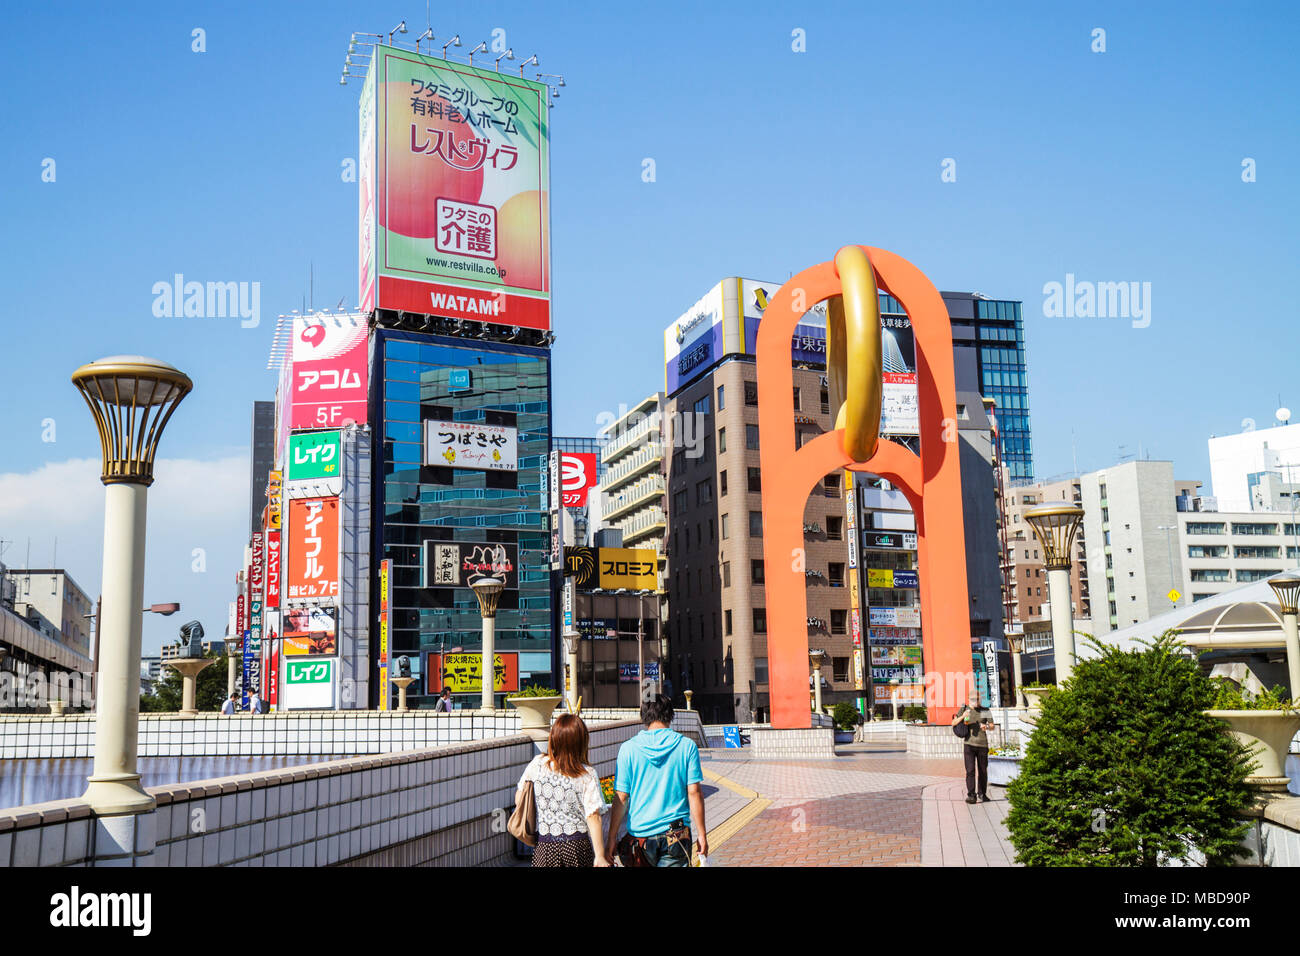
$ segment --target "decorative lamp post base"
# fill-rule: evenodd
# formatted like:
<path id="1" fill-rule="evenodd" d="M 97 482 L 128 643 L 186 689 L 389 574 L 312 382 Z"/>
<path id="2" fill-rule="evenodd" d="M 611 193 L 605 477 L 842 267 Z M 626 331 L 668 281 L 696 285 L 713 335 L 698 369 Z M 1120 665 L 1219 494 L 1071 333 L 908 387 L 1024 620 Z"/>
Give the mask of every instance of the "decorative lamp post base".
<path id="1" fill-rule="evenodd" d="M 398 687 L 399 691 L 399 703 L 396 712 L 403 713 L 408 712 L 407 699 L 407 692 L 409 685 L 416 679 L 412 677 L 399 677 L 395 678 L 391 678 L 392 683 Z"/>
<path id="2" fill-rule="evenodd" d="M 95 774 L 88 777 L 88 786 L 82 798 L 98 815 L 134 814 L 151 811 L 156 807 L 156 800 L 145 791 L 140 782 L 141 778 L 138 773 L 125 774 Z"/>
<path id="3" fill-rule="evenodd" d="M 179 672 L 183 679 L 183 691 L 182 708 L 178 714 L 183 717 L 192 717 L 197 715 L 196 698 L 196 685 L 197 675 L 208 666 L 214 663 L 213 659 L 207 658 L 195 658 L 191 659 L 173 659 L 166 664 Z"/>

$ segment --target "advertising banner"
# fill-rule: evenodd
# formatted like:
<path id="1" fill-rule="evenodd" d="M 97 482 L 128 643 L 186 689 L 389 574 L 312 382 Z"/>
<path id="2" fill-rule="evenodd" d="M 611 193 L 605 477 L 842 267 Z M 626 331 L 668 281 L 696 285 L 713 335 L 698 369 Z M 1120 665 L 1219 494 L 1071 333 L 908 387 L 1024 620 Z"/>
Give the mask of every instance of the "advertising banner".
<path id="1" fill-rule="evenodd" d="M 333 496 L 322 498 L 290 499 L 289 504 L 289 526 L 285 543 L 288 553 L 286 580 L 286 596 L 288 600 L 336 598 L 339 592 L 339 498 Z"/>
<path id="2" fill-rule="evenodd" d="M 873 685 L 873 698 L 877 706 L 883 705 L 887 707 L 892 703 L 895 696 L 899 707 L 923 703 L 924 697 L 924 685 L 919 683 L 894 685 L 877 683 Z"/>
<path id="3" fill-rule="evenodd" d="M 623 588 L 630 590 L 656 590 L 658 586 L 657 571 L 657 553 L 654 549 L 601 548 L 596 550 L 599 569 L 599 587 L 608 590 Z"/>
<path id="4" fill-rule="evenodd" d="M 468 587 L 481 578 L 493 577 L 503 581 L 505 590 L 518 589 L 518 570 L 517 545 L 508 543 L 469 543 L 428 540 L 424 544 L 424 579 L 426 587 Z"/>
<path id="5" fill-rule="evenodd" d="M 294 320 L 292 363 L 291 427 L 295 429 L 336 428 L 350 423 L 365 424 L 367 420 L 368 330 L 364 316 L 337 315 L 299 317 Z"/>
<path id="6" fill-rule="evenodd" d="M 920 668 L 909 666 L 894 666 L 876 667 L 872 666 L 872 682 L 887 682 L 897 679 L 904 683 L 913 683 L 921 680 Z"/>
<path id="7" fill-rule="evenodd" d="M 283 654 L 287 657 L 318 656 L 331 656 L 337 653 L 335 608 L 326 607 L 289 608 L 282 612 L 281 634 Z"/>
<path id="8" fill-rule="evenodd" d="M 880 646 L 874 645 L 870 647 L 871 662 L 873 666 L 894 665 L 903 665 L 919 667 L 921 663 L 921 647 L 913 645 L 889 646 Z"/>
<path id="9" fill-rule="evenodd" d="M 380 561 L 379 574 L 379 612 L 378 625 L 379 647 L 379 711 L 388 711 L 389 698 L 388 663 L 389 625 L 391 610 L 391 582 L 392 564 L 391 559 L 384 559 Z"/>
<path id="10" fill-rule="evenodd" d="M 612 640 L 618 638 L 617 621 L 612 619 L 582 619 L 577 622 L 577 628 L 582 638 L 598 640 Z"/>
<path id="11" fill-rule="evenodd" d="M 873 645 L 908 645 L 919 644 L 921 637 L 919 629 L 884 626 L 872 626 L 868 633 L 868 642 Z"/>
<path id="12" fill-rule="evenodd" d="M 896 620 L 897 626 L 904 627 L 917 628 L 921 627 L 921 615 L 919 607 L 905 607 L 896 609 Z"/>
<path id="13" fill-rule="evenodd" d="M 285 662 L 284 685 L 285 708 L 289 710 L 312 709 L 332 709 L 334 705 L 334 691 L 337 663 L 334 659 L 290 660 Z"/>
<path id="14" fill-rule="evenodd" d="M 897 626 L 899 622 L 897 616 L 897 609 L 890 607 L 871 607 L 868 614 L 869 624 L 871 627 L 882 626 Z"/>
<path id="15" fill-rule="evenodd" d="M 629 662 L 620 662 L 620 682 L 636 682 L 638 678 L 638 662 L 633 661 Z M 659 666 L 657 661 L 646 661 L 645 666 L 647 680 L 655 681 L 659 680 Z"/>
<path id="16" fill-rule="evenodd" d="M 303 432 L 292 434 L 289 441 L 287 470 L 290 481 L 336 478 L 340 476 L 341 446 L 341 433 L 337 430 L 318 432 Z"/>
<path id="17" fill-rule="evenodd" d="M 281 601 L 281 531 L 267 531 L 266 536 L 265 606 L 268 610 L 280 607 Z"/>
<path id="18" fill-rule="evenodd" d="M 894 572 L 890 569 L 868 569 L 868 587 L 873 588 L 893 588 L 894 584 Z"/>
<path id="19" fill-rule="evenodd" d="M 283 487 L 281 471 L 272 470 L 268 473 L 267 498 L 267 519 L 266 526 L 268 530 L 279 531 L 281 527 L 281 499 Z"/>
<path id="20" fill-rule="evenodd" d="M 580 508 L 586 506 L 588 492 L 597 486 L 597 457 L 595 453 L 584 453 L 560 452 L 562 500 L 563 506 L 567 508 Z"/>
<path id="21" fill-rule="evenodd" d="M 427 693 L 433 695 L 440 694 L 444 687 L 450 688 L 453 693 L 474 693 L 482 690 L 482 653 L 431 653 L 428 658 L 427 677 Z M 513 692 L 519 689 L 518 654 L 513 652 L 499 652 L 494 654 L 494 691 L 499 692 Z"/>
<path id="22" fill-rule="evenodd" d="M 896 570 L 893 574 L 893 587 L 900 588 L 914 589 L 919 588 L 919 577 L 917 572 L 913 570 Z"/>
<path id="23" fill-rule="evenodd" d="M 883 387 L 880 430 L 882 434 L 915 436 L 919 434 L 919 409 L 914 337 L 909 317 L 904 314 L 888 314 L 881 312 Z"/>
<path id="24" fill-rule="evenodd" d="M 897 549 L 906 547 L 903 533 L 884 533 L 867 530 L 863 532 L 863 547 L 870 549 Z"/>
<path id="25" fill-rule="evenodd" d="M 280 612 L 267 609 L 264 615 L 265 622 L 263 640 L 265 668 L 265 692 L 264 696 L 273 711 L 278 699 L 279 659 L 281 628 Z"/>
<path id="26" fill-rule="evenodd" d="M 548 489 L 542 506 L 547 515 L 551 542 L 550 567 L 552 571 L 560 569 L 563 558 L 563 549 L 561 519 L 562 500 L 560 486 L 560 451 L 554 450 L 549 454 L 547 481 L 542 484 Z"/>
<path id="27" fill-rule="evenodd" d="M 708 292 L 664 332 L 666 393 L 673 393 L 702 373 L 725 354 L 740 352 L 745 346 L 738 313 L 733 312 L 729 323 L 724 317 L 724 280 Z"/>
<path id="28" fill-rule="evenodd" d="M 375 264 L 376 228 L 376 183 L 375 179 L 377 106 L 375 92 L 375 71 L 369 70 L 364 82 L 359 107 L 359 143 L 357 176 L 359 188 L 358 273 L 358 302 L 361 313 L 368 314 L 375 310 L 376 286 Z"/>
<path id="29" fill-rule="evenodd" d="M 513 427 L 428 419 L 425 423 L 425 465 L 481 470 L 517 471 L 517 429 Z"/>
<path id="30" fill-rule="evenodd" d="M 255 595 L 255 599 L 260 599 L 263 588 L 264 554 L 264 532 L 255 532 L 252 536 L 251 550 L 252 556 L 250 567 L 249 581 L 250 593 Z"/>
<path id="31" fill-rule="evenodd" d="M 371 59 L 361 107 L 362 191 L 369 189 L 366 164 L 375 157 L 373 215 L 364 196 L 361 202 L 360 284 L 364 302 L 369 274 L 375 275 L 375 307 L 538 329 L 550 328 L 549 191 L 549 123 L 546 85 L 506 73 L 474 67 L 378 44 Z M 367 235 L 373 233 L 373 268 L 367 264 Z M 373 101 L 373 133 L 369 119 L 367 100 Z"/>

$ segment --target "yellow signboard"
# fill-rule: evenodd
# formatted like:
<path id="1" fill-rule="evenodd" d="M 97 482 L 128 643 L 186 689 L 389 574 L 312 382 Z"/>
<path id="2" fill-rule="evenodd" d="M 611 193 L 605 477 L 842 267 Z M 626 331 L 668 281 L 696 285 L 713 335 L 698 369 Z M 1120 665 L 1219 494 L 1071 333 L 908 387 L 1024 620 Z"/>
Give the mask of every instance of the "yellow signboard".
<path id="1" fill-rule="evenodd" d="M 623 588 L 631 590 L 658 590 L 657 553 L 654 549 L 599 548 L 598 553 L 599 588 L 609 590 Z"/>
<path id="2" fill-rule="evenodd" d="M 480 692 L 482 685 L 482 653 L 449 653 L 445 654 L 430 654 L 427 693 L 438 694 L 445 688 L 456 694 Z M 518 653 L 499 652 L 494 655 L 494 692 L 512 692 L 519 690 Z"/>
<path id="3" fill-rule="evenodd" d="M 868 569 L 868 586 L 871 588 L 893 588 L 894 584 L 893 569 Z"/>

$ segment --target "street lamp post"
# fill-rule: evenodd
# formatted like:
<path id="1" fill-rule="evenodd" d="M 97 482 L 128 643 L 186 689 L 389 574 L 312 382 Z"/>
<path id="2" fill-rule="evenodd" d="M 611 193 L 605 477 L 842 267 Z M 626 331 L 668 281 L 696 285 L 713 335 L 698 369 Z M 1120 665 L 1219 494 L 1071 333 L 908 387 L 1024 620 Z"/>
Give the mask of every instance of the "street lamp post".
<path id="1" fill-rule="evenodd" d="M 482 697 L 481 712 L 494 713 L 494 703 L 495 650 L 494 645 L 496 611 L 504 581 L 494 578 L 482 578 L 470 584 L 479 603 L 482 619 Z"/>
<path id="2" fill-rule="evenodd" d="M 811 670 L 812 682 L 814 686 L 814 713 L 820 715 L 822 711 L 821 669 L 824 661 L 825 650 L 810 650 L 809 655 Z"/>
<path id="3" fill-rule="evenodd" d="M 1022 656 L 1025 646 L 1025 636 L 1023 632 L 1007 632 L 1007 638 L 1012 654 L 1014 679 L 1015 683 L 1017 706 L 1026 706 L 1021 688 L 1023 683 L 1022 674 Z"/>
<path id="4" fill-rule="evenodd" d="M 1044 566 L 1047 571 L 1051 610 L 1056 679 L 1058 686 L 1071 676 L 1075 654 L 1070 584 L 1071 553 L 1073 541 L 1084 512 L 1081 507 L 1071 504 L 1053 504 L 1032 509 L 1024 513 L 1025 520 L 1030 524 L 1044 551 Z"/>
<path id="5" fill-rule="evenodd" d="M 1300 598 L 1300 573 L 1289 571 L 1267 579 L 1276 596 L 1282 613 L 1286 646 L 1289 687 L 1289 697 L 1294 700 L 1300 695 L 1300 630 L 1297 623 L 1297 605 Z"/>
<path id="6" fill-rule="evenodd" d="M 576 631 L 570 631 L 563 634 L 562 638 L 566 654 L 567 686 L 567 699 L 570 713 L 577 713 L 579 692 L 578 686 L 579 666 L 579 649 L 580 633 Z"/>
<path id="7" fill-rule="evenodd" d="M 83 365 L 71 378 L 89 406 L 99 433 L 102 455 L 101 481 L 106 487 L 101 624 L 103 629 L 97 661 L 97 718 L 93 770 L 83 799 L 99 814 L 131 814 L 153 809 L 154 799 L 143 790 L 137 768 L 139 696 L 147 489 L 152 484 L 155 455 L 163 430 L 181 400 L 193 389 L 187 375 L 165 363 L 137 356 L 114 356 Z"/>

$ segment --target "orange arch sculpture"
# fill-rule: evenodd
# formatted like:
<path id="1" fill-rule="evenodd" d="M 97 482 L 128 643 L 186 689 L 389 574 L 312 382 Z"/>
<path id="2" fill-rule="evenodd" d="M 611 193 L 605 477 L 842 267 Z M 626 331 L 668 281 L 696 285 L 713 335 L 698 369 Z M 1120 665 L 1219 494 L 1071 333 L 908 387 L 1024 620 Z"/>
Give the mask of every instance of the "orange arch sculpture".
<path id="1" fill-rule="evenodd" d="M 951 325 L 941 295 L 923 273 L 908 261 L 883 249 L 861 246 L 880 286 L 902 304 L 911 319 L 916 349 L 921 455 L 881 437 L 866 461 L 855 461 L 845 449 L 845 428 L 838 427 L 796 448 L 791 343 L 797 322 L 813 305 L 841 294 L 843 287 L 834 261 L 812 266 L 789 279 L 770 300 L 757 335 L 757 356 L 771 719 L 773 728 L 810 727 L 806 579 L 797 561 L 803 547 L 803 516 L 812 489 L 825 475 L 841 467 L 880 475 L 904 492 L 916 518 L 923 654 L 926 672 L 926 701 L 930 721 L 949 721 L 973 683 Z M 828 357 L 835 349 L 828 341 Z"/>

